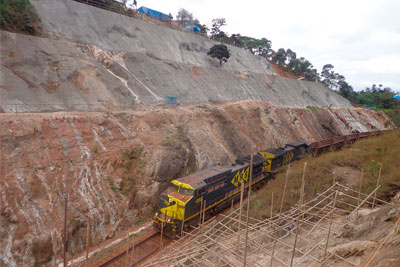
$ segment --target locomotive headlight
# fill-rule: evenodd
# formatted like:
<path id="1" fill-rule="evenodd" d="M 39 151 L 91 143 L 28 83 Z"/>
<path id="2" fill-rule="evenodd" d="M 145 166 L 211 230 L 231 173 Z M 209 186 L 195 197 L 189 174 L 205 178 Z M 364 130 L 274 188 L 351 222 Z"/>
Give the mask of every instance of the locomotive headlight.
<path id="1" fill-rule="evenodd" d="M 171 218 L 167 218 L 169 219 L 166 221 L 171 222 Z"/>
<path id="2" fill-rule="evenodd" d="M 155 216 L 157 217 L 161 214 L 159 212 L 156 212 Z"/>

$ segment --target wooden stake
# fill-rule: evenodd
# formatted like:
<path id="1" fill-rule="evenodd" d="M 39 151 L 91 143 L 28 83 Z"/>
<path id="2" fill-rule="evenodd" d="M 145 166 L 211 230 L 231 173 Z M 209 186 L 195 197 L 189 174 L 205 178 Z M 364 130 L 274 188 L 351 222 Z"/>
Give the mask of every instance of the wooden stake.
<path id="1" fill-rule="evenodd" d="M 273 211 L 274 199 L 274 192 L 272 192 L 271 203 L 271 212 L 270 217 L 272 220 L 273 215 Z"/>
<path id="2" fill-rule="evenodd" d="M 285 196 L 287 184 L 289 173 L 290 165 L 289 163 L 285 179 L 283 192 L 281 202 L 280 209 L 279 213 L 281 214 L 283 209 L 283 207 Z"/>
<path id="3" fill-rule="evenodd" d="M 243 199 L 244 185 L 243 181 L 242 180 L 241 187 L 240 201 L 239 208 L 239 212 L 238 229 L 238 238 L 237 247 L 237 251 L 239 251 L 240 243 L 240 234 L 241 222 L 242 206 Z"/>
<path id="4" fill-rule="evenodd" d="M 89 248 L 89 239 L 90 223 L 90 218 L 88 213 L 87 220 L 87 227 L 86 244 L 86 254 L 85 263 L 85 267 L 87 267 L 88 262 Z"/>
<path id="5" fill-rule="evenodd" d="M 336 204 L 336 200 L 338 193 L 338 191 L 336 191 L 333 202 L 332 212 L 330 218 L 331 216 L 330 221 L 330 223 L 328 233 L 327 239 L 324 251 L 324 263 L 326 259 L 326 254 L 328 246 L 330 236 L 333 220 L 333 216 Z"/>
<path id="6" fill-rule="evenodd" d="M 67 164 L 66 174 L 65 187 L 66 185 L 65 192 L 65 200 L 64 219 L 64 249 L 63 247 L 64 253 L 64 261 L 63 263 L 64 267 L 67 267 L 67 254 L 66 256 L 67 248 L 67 219 L 68 201 L 68 177 L 70 165 L 70 164 L 69 160 Z"/>
<path id="7" fill-rule="evenodd" d="M 201 225 L 202 220 L 202 216 L 203 202 L 203 196 L 201 199 L 201 203 L 199 215 L 199 225 Z"/>
<path id="8" fill-rule="evenodd" d="M 129 265 L 129 233 L 128 231 L 127 238 L 127 243 L 126 258 L 126 266 L 128 267 Z"/>
<path id="9" fill-rule="evenodd" d="M 360 202 L 361 191 L 362 187 L 363 177 L 363 170 L 362 168 L 361 173 L 359 188 L 357 202 L 357 207 L 359 206 Z M 359 212 L 357 208 L 356 217 L 356 223 L 358 220 Z"/>
<path id="10" fill-rule="evenodd" d="M 376 187 L 378 187 L 378 186 L 380 182 L 382 167 L 383 165 L 381 161 L 380 166 L 380 168 L 377 181 Z M 377 190 L 374 195 L 373 203 L 372 208 L 372 210 L 375 206 L 377 194 Z"/>
<path id="11" fill-rule="evenodd" d="M 206 206 L 206 200 L 204 200 L 203 213 L 202 221 L 202 225 L 203 225 L 205 220 Z"/>
<path id="12" fill-rule="evenodd" d="M 53 222 L 54 222 L 53 229 L 53 266 L 56 266 L 56 260 L 57 254 L 56 256 L 57 240 L 57 235 L 56 231 L 57 225 L 56 219 L 57 221 L 56 214 L 56 206 L 55 195 L 54 185 L 55 181 L 53 181 L 52 186 L 52 200 L 53 206 L 52 204 Z"/>
<path id="13" fill-rule="evenodd" d="M 298 211 L 298 215 L 296 231 L 295 240 L 293 247 L 292 255 L 291 260 L 290 266 L 292 267 L 293 265 L 293 260 L 295 252 L 298 235 L 299 234 L 300 220 L 302 208 L 303 198 L 304 191 L 305 177 L 305 173 L 307 162 L 305 162 L 303 171 L 302 182 L 301 187 L 299 204 Z"/>
<path id="14" fill-rule="evenodd" d="M 160 246 L 160 254 L 163 248 L 163 241 L 162 243 L 163 239 L 163 226 L 164 224 L 165 223 L 161 222 L 161 231 Z"/>
<path id="15" fill-rule="evenodd" d="M 250 176 L 248 192 L 247 201 L 247 210 L 246 223 L 246 227 L 245 244 L 244 263 L 244 267 L 246 266 L 247 262 L 246 263 L 247 257 L 247 250 L 248 236 L 249 218 L 250 203 L 250 199 L 252 183 L 252 179 L 253 161 L 253 153 L 251 154 L 250 171 Z"/>
<path id="16" fill-rule="evenodd" d="M 181 230 L 181 236 L 183 239 L 184 233 L 184 218 L 182 219 Z"/>
<path id="17" fill-rule="evenodd" d="M 332 185 L 335 185 L 336 181 L 336 173 L 337 172 L 333 171 L 333 181 Z"/>
<path id="18" fill-rule="evenodd" d="M 132 251 L 130 257 L 130 262 L 133 262 L 134 251 L 135 245 L 135 234 L 133 234 L 132 237 Z"/>

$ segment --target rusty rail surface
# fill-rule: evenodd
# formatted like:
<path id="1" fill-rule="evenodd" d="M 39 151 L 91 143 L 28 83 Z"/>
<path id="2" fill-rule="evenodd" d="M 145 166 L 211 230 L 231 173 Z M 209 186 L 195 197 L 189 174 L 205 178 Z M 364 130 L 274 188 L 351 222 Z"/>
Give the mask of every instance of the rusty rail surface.
<path id="1" fill-rule="evenodd" d="M 337 147 L 342 146 L 348 143 L 353 143 L 358 140 L 367 137 L 380 135 L 391 130 L 379 130 L 377 131 L 367 132 L 351 134 L 350 135 L 340 136 L 322 140 L 315 142 L 311 143 L 311 148 L 314 153 L 314 155 L 318 155 L 322 150 L 327 149 L 332 149 Z"/>
<path id="2" fill-rule="evenodd" d="M 129 254 L 132 250 L 137 248 L 160 234 L 159 232 L 155 232 L 144 239 L 140 241 L 127 249 Z M 127 251 L 125 249 L 124 251 L 113 257 L 108 260 L 100 265 L 98 266 L 101 267 L 107 266 L 109 265 L 115 261 L 123 257 L 127 254 Z M 137 259 L 131 264 L 128 265 L 130 266 L 134 266 L 136 265 L 157 251 L 158 251 L 159 247 L 157 245 L 157 247 L 148 252 Z"/>

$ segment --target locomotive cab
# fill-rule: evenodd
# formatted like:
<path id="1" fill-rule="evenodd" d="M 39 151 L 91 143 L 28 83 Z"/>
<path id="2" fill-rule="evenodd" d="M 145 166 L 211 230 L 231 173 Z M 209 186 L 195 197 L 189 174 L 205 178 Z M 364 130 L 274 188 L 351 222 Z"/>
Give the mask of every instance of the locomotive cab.
<path id="1" fill-rule="evenodd" d="M 162 224 L 167 234 L 173 236 L 178 229 L 176 229 L 177 221 L 183 221 L 185 217 L 185 207 L 188 201 L 193 197 L 194 193 L 194 188 L 187 184 L 180 182 L 174 179 L 171 183 L 172 185 L 165 191 L 161 195 L 158 210 L 153 219 L 154 225 L 160 230 Z"/>

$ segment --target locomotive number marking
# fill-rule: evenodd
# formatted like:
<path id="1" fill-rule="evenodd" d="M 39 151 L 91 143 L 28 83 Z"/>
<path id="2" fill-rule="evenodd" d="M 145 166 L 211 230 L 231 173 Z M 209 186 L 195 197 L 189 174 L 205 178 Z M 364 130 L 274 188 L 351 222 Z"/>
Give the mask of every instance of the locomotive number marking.
<path id="1" fill-rule="evenodd" d="M 290 162 L 293 158 L 294 157 L 294 153 L 292 152 L 288 152 L 290 153 L 285 154 L 283 158 L 283 163 L 286 164 L 290 163 Z"/>
<path id="2" fill-rule="evenodd" d="M 263 163 L 263 167 L 262 170 L 265 171 L 270 171 L 271 169 L 271 164 L 272 160 L 270 159 L 271 160 L 266 160 L 268 161 Z"/>
<path id="3" fill-rule="evenodd" d="M 244 181 L 248 182 L 249 172 L 249 167 L 245 169 L 244 169 L 241 171 L 239 170 L 234 177 L 231 182 L 231 183 L 237 187 Z"/>

